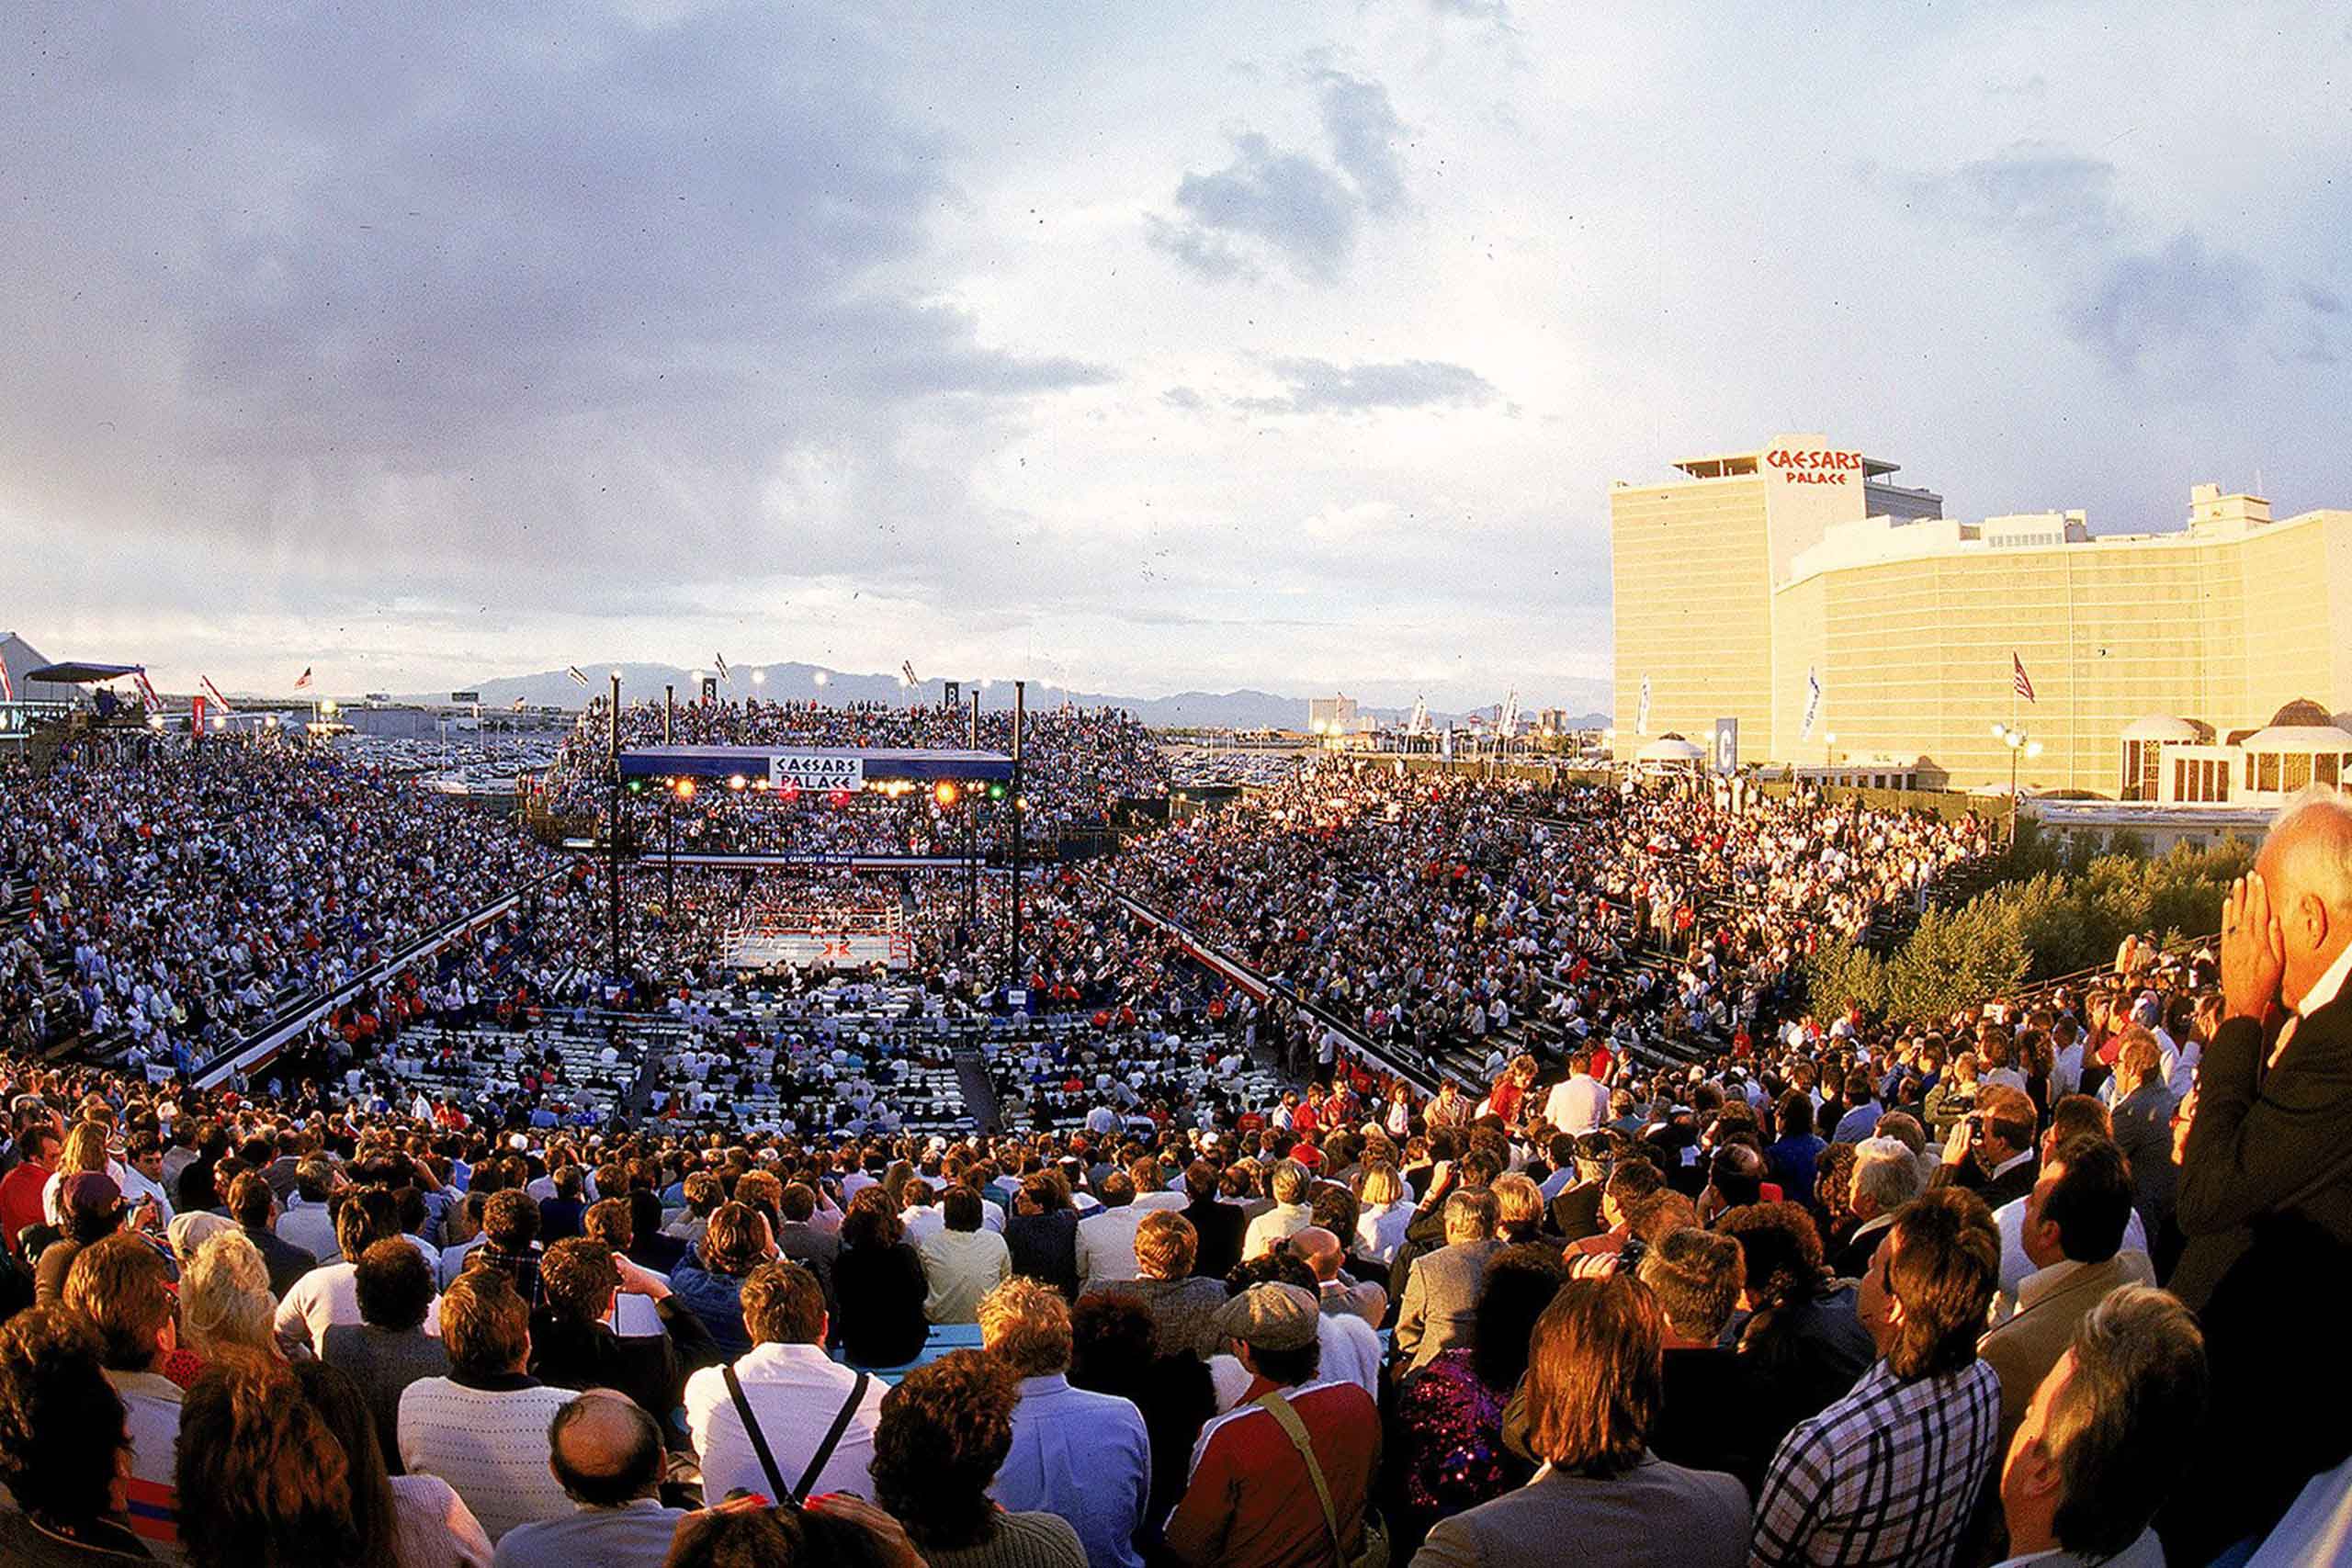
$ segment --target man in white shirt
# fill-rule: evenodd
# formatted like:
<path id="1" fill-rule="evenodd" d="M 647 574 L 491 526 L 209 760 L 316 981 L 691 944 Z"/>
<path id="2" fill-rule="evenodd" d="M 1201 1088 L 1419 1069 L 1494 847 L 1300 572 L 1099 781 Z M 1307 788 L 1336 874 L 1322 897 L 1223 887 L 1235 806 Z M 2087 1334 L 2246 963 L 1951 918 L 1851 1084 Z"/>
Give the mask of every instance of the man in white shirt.
<path id="1" fill-rule="evenodd" d="M 1304 1166 L 1287 1157 L 1275 1166 L 1269 1179 L 1269 1191 L 1274 1205 L 1250 1221 L 1244 1236 L 1242 1253 L 1244 1262 L 1261 1256 L 1313 1223 L 1312 1212 L 1306 1201 L 1311 1180 Z"/>
<path id="2" fill-rule="evenodd" d="M 929 1286 L 924 1307 L 927 1321 L 938 1324 L 977 1323 L 980 1299 L 1012 1274 L 1009 1249 L 1004 1238 L 983 1228 L 980 1199 L 969 1187 L 950 1187 L 940 1203 L 945 1227 L 919 1243 L 918 1251 Z"/>
<path id="3" fill-rule="evenodd" d="M 388 1214 L 390 1211 L 390 1196 L 379 1189 L 351 1194 L 337 1212 L 335 1227 L 343 1260 L 313 1269 L 296 1281 L 277 1305 L 275 1326 L 280 1335 L 305 1340 L 316 1354 L 322 1351 L 329 1326 L 362 1323 L 356 1290 L 357 1259 L 375 1240 L 398 1237 L 397 1224 L 388 1220 L 379 1224 L 372 1209 L 379 1206 Z M 425 1322 L 429 1333 L 439 1319 L 436 1308 L 428 1306 Z"/>
<path id="4" fill-rule="evenodd" d="M 1134 1280 L 1139 1276 L 1135 1253 L 1136 1233 L 1149 1211 L 1136 1207 L 1134 1179 L 1125 1171 L 1114 1170 L 1102 1182 L 1101 1207 L 1080 1221 L 1076 1236 L 1076 1262 L 1082 1289 L 1103 1281 Z"/>
<path id="5" fill-rule="evenodd" d="M 328 1200 L 334 1182 L 333 1169 L 325 1161 L 314 1157 L 303 1161 L 297 1167 L 295 1189 L 280 1215 L 276 1228 L 280 1239 L 311 1251 L 322 1265 L 343 1259 Z"/>
<path id="6" fill-rule="evenodd" d="M 742 1317 L 754 1347 L 734 1364 L 735 1376 L 780 1473 L 771 1482 L 756 1456 L 721 1368 L 705 1368 L 688 1379 L 684 1392 L 688 1427 L 701 1468 L 706 1497 L 718 1500 L 738 1487 L 768 1495 L 797 1486 L 842 1410 L 854 1405 L 834 1448 L 809 1483 L 808 1493 L 847 1492 L 870 1499 L 874 1489 L 868 1468 L 885 1386 L 830 1359 L 823 1348 L 828 1325 L 822 1290 L 814 1275 L 798 1264 L 777 1260 L 761 1265 L 745 1279 L 741 1291 Z"/>
<path id="7" fill-rule="evenodd" d="M 1547 1098 L 1544 1115 L 1546 1122 L 1558 1130 L 1576 1136 L 1597 1129 L 1607 1116 L 1608 1089 L 1590 1075 L 1589 1059 L 1580 1058 L 1572 1063 L 1569 1077 L 1554 1087 Z"/>

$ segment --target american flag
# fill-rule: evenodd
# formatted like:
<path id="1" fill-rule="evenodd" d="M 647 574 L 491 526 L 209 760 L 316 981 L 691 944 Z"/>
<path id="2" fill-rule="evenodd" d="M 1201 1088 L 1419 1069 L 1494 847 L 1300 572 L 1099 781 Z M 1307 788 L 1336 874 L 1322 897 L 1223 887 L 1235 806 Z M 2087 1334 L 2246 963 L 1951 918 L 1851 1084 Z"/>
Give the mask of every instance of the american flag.
<path id="1" fill-rule="evenodd" d="M 0 701 L 13 702 L 17 699 L 12 678 L 6 667 L 5 656 L 0 656 Z"/>
<path id="2" fill-rule="evenodd" d="M 567 667 L 567 673 L 571 680 L 578 684 L 584 687 L 590 684 L 590 679 L 583 671 L 575 664 Z"/>
<path id="3" fill-rule="evenodd" d="M 722 682 L 732 682 L 728 664 L 722 654 L 715 654 L 715 664 L 718 675 Z"/>
<path id="4" fill-rule="evenodd" d="M 134 682 L 140 692 L 146 710 L 151 713 L 160 712 L 164 705 L 143 669 L 133 671 Z"/>
<path id="5" fill-rule="evenodd" d="M 294 684 L 296 690 L 300 690 L 309 687 L 312 682 L 312 667 L 306 667 Z"/>
<path id="6" fill-rule="evenodd" d="M 920 683 L 910 660 L 903 661 L 901 669 L 905 686 L 911 687 Z"/>
<path id="7" fill-rule="evenodd" d="M 232 706 L 208 677 L 200 677 L 200 684 L 204 691 L 223 712 L 233 711 Z"/>
<path id="8" fill-rule="evenodd" d="M 2037 701 L 2032 684 L 2019 657 L 2013 649 L 2013 691 L 2030 704 Z"/>

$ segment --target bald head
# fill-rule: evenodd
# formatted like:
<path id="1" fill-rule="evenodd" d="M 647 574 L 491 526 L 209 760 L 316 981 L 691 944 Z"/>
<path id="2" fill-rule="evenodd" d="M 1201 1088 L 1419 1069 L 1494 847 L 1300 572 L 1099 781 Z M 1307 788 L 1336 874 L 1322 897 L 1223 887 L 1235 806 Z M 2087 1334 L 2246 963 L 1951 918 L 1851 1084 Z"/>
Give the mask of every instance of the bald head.
<path id="1" fill-rule="evenodd" d="M 1329 1281 L 1338 1278 L 1343 1260 L 1343 1250 L 1336 1235 L 1329 1229 L 1310 1225 L 1294 1234 L 1287 1244 L 1293 1255 L 1307 1264 L 1319 1281 Z"/>
<path id="2" fill-rule="evenodd" d="M 2270 914 L 2280 931 L 2285 956 L 2281 1000 L 2294 1008 L 2352 941 L 2352 801 L 2323 784 L 2297 795 L 2275 820 L 2256 864 L 2267 892 Z"/>
<path id="3" fill-rule="evenodd" d="M 596 1506 L 617 1506 L 639 1497 L 656 1495 L 665 1469 L 660 1431 L 652 1417 L 627 1396 L 609 1390 L 590 1390 L 558 1411 L 549 1425 L 550 1469 L 567 1495 L 581 1503 Z"/>

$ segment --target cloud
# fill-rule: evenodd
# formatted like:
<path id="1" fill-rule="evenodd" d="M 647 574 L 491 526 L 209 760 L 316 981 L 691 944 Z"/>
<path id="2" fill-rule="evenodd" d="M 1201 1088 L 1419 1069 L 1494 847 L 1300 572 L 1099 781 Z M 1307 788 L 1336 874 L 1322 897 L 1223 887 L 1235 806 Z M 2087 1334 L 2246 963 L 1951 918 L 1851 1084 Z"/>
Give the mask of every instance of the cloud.
<path id="1" fill-rule="evenodd" d="M 1312 152 L 1278 148 L 1262 133 L 1246 130 L 1232 137 L 1234 158 L 1221 170 L 1183 174 L 1173 197 L 1182 218 L 1147 217 L 1146 241 L 1203 276 L 1217 282 L 1261 276 L 1261 259 L 1279 261 L 1303 280 L 1329 287 L 1343 276 L 1366 218 L 1392 215 L 1407 205 L 1406 179 L 1396 145 L 1405 133 L 1384 85 L 1327 68 L 1310 78 L 1320 86 L 1320 116 L 1331 155 L 1329 162 Z"/>
<path id="2" fill-rule="evenodd" d="M 1374 411 L 1439 406 L 1471 407 L 1493 401 L 1498 389 L 1476 371 L 1460 365 L 1422 359 L 1343 366 L 1317 358 L 1290 357 L 1272 360 L 1272 367 L 1285 383 L 1285 390 L 1278 397 L 1243 400 L 1240 406 L 1256 412 L 1310 414 L 1326 412 L 1354 413 Z"/>
<path id="3" fill-rule="evenodd" d="M 2252 323 L 2261 307 L 2261 275 L 2250 262 L 2231 253 L 2211 251 L 2194 232 L 2183 231 L 2158 251 L 2125 254 L 2111 261 L 2088 289 L 2069 302 L 2064 313 L 2070 336 L 2097 354 L 2110 369 L 2121 375 L 2137 370 L 2148 355 L 2184 346 L 2226 357 Z"/>
<path id="4" fill-rule="evenodd" d="M 2238 345 L 2253 333 L 2274 303 L 2257 265 L 2233 251 L 2214 247 L 2188 228 L 2159 245 L 2145 243 L 2143 226 L 2120 197 L 2118 172 L 2112 164 L 2045 142 L 2028 141 L 1942 175 L 1911 176 L 1902 186 L 1918 209 L 1951 224 L 1987 234 L 2018 248 L 2025 261 L 2051 279 L 2061 329 L 2112 375 L 2128 378 L 2156 367 L 2206 378 L 2231 370 Z M 2324 334 L 2313 330 L 2309 341 L 2324 344 Z"/>
<path id="5" fill-rule="evenodd" d="M 1966 163 L 1947 175 L 1915 176 L 1908 182 L 1910 192 L 1926 210 L 1965 226 L 2046 242 L 2092 244 L 2112 237 L 2127 226 L 2115 195 L 2117 171 L 2111 164 L 2041 142 L 2021 142 L 1991 157 Z"/>

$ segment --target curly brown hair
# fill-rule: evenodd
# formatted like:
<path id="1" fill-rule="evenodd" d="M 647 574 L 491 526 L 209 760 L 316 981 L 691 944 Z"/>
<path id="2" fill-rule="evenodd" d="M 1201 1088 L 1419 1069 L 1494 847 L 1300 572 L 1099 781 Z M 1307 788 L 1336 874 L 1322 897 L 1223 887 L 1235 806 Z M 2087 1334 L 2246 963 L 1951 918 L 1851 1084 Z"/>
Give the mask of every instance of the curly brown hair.
<path id="1" fill-rule="evenodd" d="M 344 1448 L 307 1399 L 290 1369 L 263 1357 L 235 1352 L 210 1365 L 186 1395 L 182 1408 L 175 1472 L 180 1542 L 194 1568 L 292 1568 L 293 1564 L 357 1565 L 363 1549 L 352 1523 L 350 1468 Z"/>
<path id="2" fill-rule="evenodd" d="M 864 1187 L 851 1201 L 841 1227 L 841 1239 L 844 1247 L 889 1247 L 904 1240 L 905 1227 L 894 1200 L 882 1185 Z"/>
<path id="3" fill-rule="evenodd" d="M 61 1305 L 27 1308 L 0 1325 L 0 1478 L 18 1502 L 62 1522 L 76 1525 L 108 1514 L 117 1453 L 130 1447 L 126 1414 L 102 1368 L 97 1337 L 92 1328 Z"/>
<path id="4" fill-rule="evenodd" d="M 874 1438 L 871 1469 L 877 1503 L 899 1519 L 919 1549 L 949 1551 L 984 1544 L 994 1536 L 996 1506 L 987 1492 L 1012 1448 L 1013 1410 L 1019 1400 L 1019 1384 L 1012 1371 L 986 1351 L 962 1349 L 915 1370 L 885 1395 Z"/>
<path id="5" fill-rule="evenodd" d="M 546 1250 L 540 1261 L 539 1276 L 543 1301 L 556 1315 L 583 1323 L 602 1316 L 620 1281 L 620 1272 L 614 1260 L 614 1251 L 605 1244 L 581 1235 L 559 1241 Z"/>

